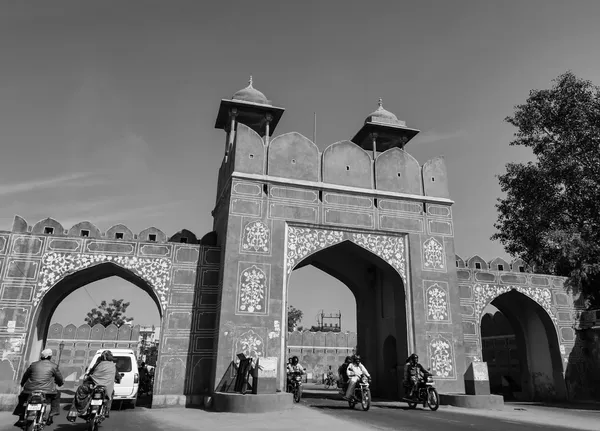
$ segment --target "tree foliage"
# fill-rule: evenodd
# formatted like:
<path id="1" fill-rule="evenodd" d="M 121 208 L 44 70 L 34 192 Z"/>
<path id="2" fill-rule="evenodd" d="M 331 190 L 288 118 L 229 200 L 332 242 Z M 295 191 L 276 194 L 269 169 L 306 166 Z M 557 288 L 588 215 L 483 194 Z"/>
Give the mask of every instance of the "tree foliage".
<path id="1" fill-rule="evenodd" d="M 133 321 L 133 318 L 126 318 L 125 313 L 130 303 L 126 302 L 122 299 L 117 300 L 113 298 L 110 304 L 103 300 L 98 308 L 94 308 L 89 312 L 87 314 L 85 321 L 91 326 L 98 324 L 100 324 L 106 327 L 113 323 L 118 327 L 119 327 L 126 323 Z"/>
<path id="2" fill-rule="evenodd" d="M 590 305 L 600 305 L 600 292 L 598 286 L 600 279 L 600 89 L 589 81 L 580 79 L 569 71 L 554 80 L 552 89 L 532 90 L 524 104 L 516 106 L 513 116 L 507 117 L 505 121 L 518 128 L 510 145 L 530 148 L 535 158 L 534 162 L 506 164 L 506 173 L 498 177 L 501 189 L 507 196 L 498 200 L 497 207 L 499 214 L 492 240 L 499 240 L 510 255 L 520 257 L 531 265 L 537 272 L 569 277 L 567 286 L 577 293 L 582 293 Z"/>
<path id="3" fill-rule="evenodd" d="M 287 325 L 288 331 L 292 331 L 295 330 L 298 324 L 301 320 L 303 316 L 303 312 L 302 311 L 297 309 L 291 305 L 288 305 Z"/>

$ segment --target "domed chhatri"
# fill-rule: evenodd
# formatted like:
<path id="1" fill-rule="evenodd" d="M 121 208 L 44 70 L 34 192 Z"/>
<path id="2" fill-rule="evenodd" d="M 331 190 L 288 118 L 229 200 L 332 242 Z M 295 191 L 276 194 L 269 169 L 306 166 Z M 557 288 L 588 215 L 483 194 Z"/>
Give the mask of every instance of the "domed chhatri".
<path id="1" fill-rule="evenodd" d="M 241 101 L 253 103 L 265 105 L 272 105 L 263 93 L 253 87 L 253 80 L 251 75 L 250 77 L 248 86 L 238 91 L 232 96 L 232 100 L 236 100 Z"/>
<path id="2" fill-rule="evenodd" d="M 379 98 L 378 104 L 378 108 L 373 112 L 366 118 L 365 122 L 376 122 L 389 124 L 396 125 L 405 126 L 405 122 L 399 120 L 394 114 L 387 110 L 383 108 L 382 98 Z"/>

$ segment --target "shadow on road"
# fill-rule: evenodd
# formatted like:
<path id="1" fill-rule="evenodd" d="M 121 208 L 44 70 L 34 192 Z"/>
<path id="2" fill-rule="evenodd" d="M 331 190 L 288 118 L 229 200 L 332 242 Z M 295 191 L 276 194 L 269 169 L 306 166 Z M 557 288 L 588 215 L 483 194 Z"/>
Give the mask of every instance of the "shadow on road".
<path id="1" fill-rule="evenodd" d="M 537 407 L 556 408 L 570 410 L 580 410 L 595 411 L 600 414 L 600 403 L 583 403 L 575 401 L 571 402 L 522 402 L 512 401 L 510 402 L 505 402 L 505 405 L 509 407 L 527 409 L 527 407 Z"/>

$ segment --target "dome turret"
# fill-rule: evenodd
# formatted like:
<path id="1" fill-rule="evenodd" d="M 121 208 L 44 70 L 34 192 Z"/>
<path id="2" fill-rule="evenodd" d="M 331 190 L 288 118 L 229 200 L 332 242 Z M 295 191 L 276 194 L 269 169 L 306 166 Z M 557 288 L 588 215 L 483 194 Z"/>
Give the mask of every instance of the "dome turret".
<path id="1" fill-rule="evenodd" d="M 271 106 L 271 104 L 263 93 L 253 87 L 253 83 L 252 76 L 250 76 L 249 82 L 248 86 L 238 91 L 232 96 L 232 100 L 236 100 L 253 103 L 267 105 Z"/>
<path id="2" fill-rule="evenodd" d="M 366 118 L 365 122 L 375 122 L 391 124 L 396 125 L 400 125 L 404 126 L 406 124 L 398 119 L 395 114 L 383 108 L 382 98 L 379 98 L 378 104 L 378 108 L 373 112 Z"/>

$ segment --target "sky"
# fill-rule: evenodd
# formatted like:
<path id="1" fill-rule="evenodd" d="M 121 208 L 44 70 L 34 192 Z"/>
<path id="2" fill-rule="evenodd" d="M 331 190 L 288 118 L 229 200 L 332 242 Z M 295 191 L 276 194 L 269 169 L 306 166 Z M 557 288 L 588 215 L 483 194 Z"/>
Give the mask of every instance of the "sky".
<path id="1" fill-rule="evenodd" d="M 386 1 L 219 2 L 179 1 L 47 1 L 7 0 L 0 3 L 0 200 L 0 229 L 10 230 L 15 213 L 32 223 L 51 215 L 67 227 L 86 219 L 104 230 L 120 222 L 137 232 L 151 225 L 171 234 L 185 227 L 200 236 L 211 230 L 217 175 L 224 149 L 224 131 L 213 129 L 219 102 L 246 86 L 250 74 L 255 86 L 286 111 L 275 134 L 297 131 L 311 138 L 314 112 L 317 116 L 317 144 L 321 150 L 333 142 L 351 138 L 382 96 L 384 107 L 421 132 L 405 148 L 422 164 L 438 154 L 446 157 L 453 208 L 456 252 L 462 256 L 507 257 L 500 244 L 489 241 L 497 215 L 494 205 L 500 194 L 497 178 L 508 161 L 530 161 L 530 151 L 508 146 L 514 131 L 504 120 L 532 89 L 549 87 L 553 78 L 568 70 L 600 85 L 599 25 L 600 2 L 594 1 Z M 342 311 L 344 329 L 355 330 L 355 302 L 346 287 L 311 267 L 297 271 L 291 280 L 289 301 L 306 314 L 302 323 L 310 326 L 321 307 L 327 312 Z M 58 308 L 53 321 L 79 321 L 84 318 L 70 314 L 73 304 L 84 308 L 118 296 L 131 301 L 130 314 L 140 324 L 154 324 L 144 311 L 155 306 L 148 296 L 117 279 L 108 279 L 76 292 Z"/>

